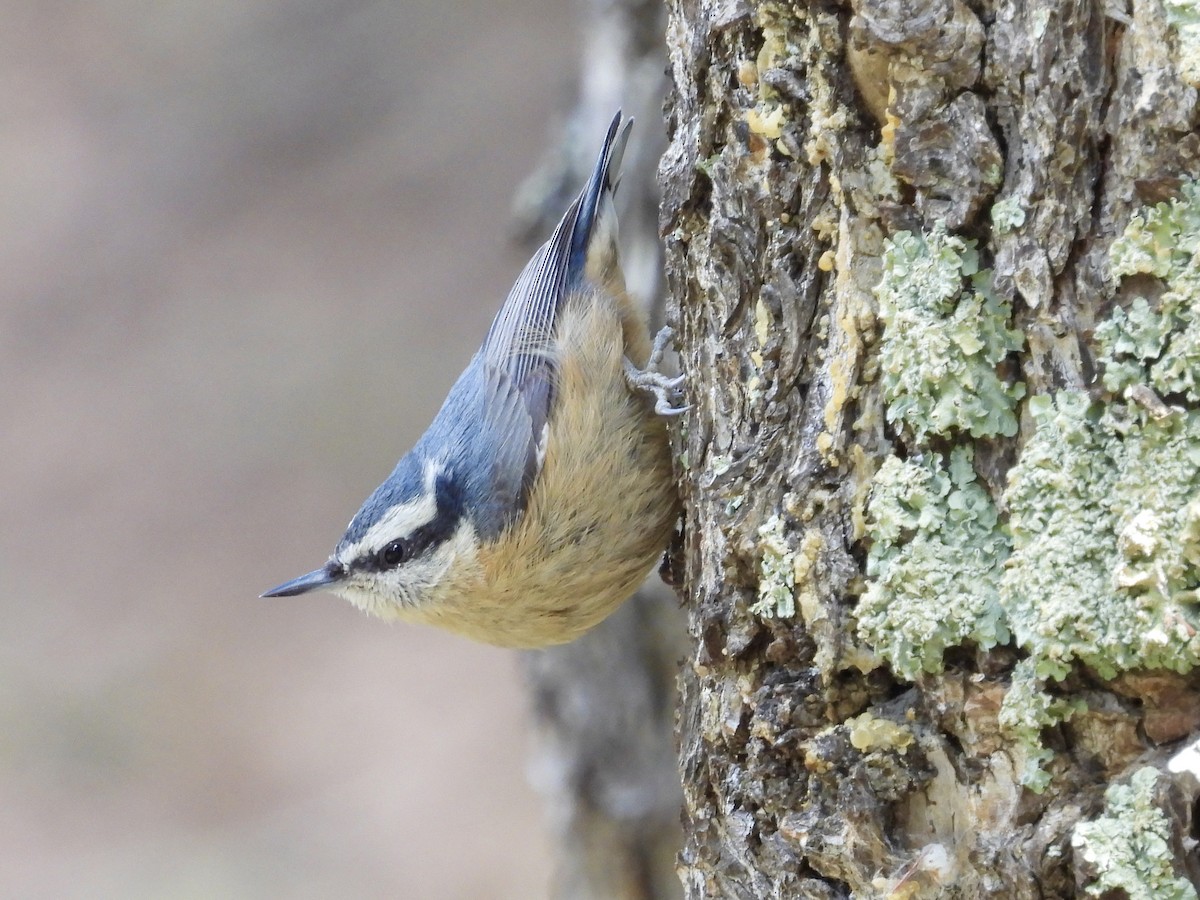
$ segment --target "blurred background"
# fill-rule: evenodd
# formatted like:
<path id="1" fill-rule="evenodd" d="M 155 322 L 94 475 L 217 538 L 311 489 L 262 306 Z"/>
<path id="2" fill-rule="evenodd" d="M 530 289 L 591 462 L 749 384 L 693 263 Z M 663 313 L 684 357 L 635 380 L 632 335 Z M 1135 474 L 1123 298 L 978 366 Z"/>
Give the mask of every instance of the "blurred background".
<path id="1" fill-rule="evenodd" d="M 71 3 L 0 1 L 0 437 L 5 501 L 0 522 L 0 897 L 280 897 L 535 898 L 544 895 L 550 860 L 538 801 L 526 781 L 525 712 L 516 656 L 428 630 L 370 620 L 331 595 L 259 601 L 258 592 L 321 564 L 356 507 L 426 426 L 528 254 L 511 241 L 511 198 L 574 93 L 577 12 L 570 3 L 341 0 Z"/>

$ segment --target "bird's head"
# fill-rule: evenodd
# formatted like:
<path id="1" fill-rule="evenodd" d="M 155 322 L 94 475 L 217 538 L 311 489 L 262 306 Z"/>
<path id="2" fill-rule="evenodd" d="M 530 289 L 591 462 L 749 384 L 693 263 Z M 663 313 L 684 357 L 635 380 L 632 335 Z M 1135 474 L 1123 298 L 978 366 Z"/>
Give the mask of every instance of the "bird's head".
<path id="1" fill-rule="evenodd" d="M 403 459 L 389 478 L 379 486 L 355 516 L 325 566 L 264 592 L 263 597 L 294 596 L 320 589 L 330 590 L 363 610 L 391 620 L 436 599 L 456 565 L 473 560 L 477 546 L 475 528 L 466 513 L 463 494 L 452 473 L 437 462 L 411 454 Z"/>

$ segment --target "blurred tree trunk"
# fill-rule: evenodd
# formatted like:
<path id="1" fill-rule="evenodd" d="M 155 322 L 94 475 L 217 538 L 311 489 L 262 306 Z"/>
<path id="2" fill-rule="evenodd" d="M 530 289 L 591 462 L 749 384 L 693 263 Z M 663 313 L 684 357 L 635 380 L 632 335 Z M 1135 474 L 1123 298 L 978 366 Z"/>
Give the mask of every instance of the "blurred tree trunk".
<path id="1" fill-rule="evenodd" d="M 682 803 L 673 737 L 678 698 L 675 673 L 686 650 L 684 617 L 675 597 L 653 577 L 637 596 L 599 627 L 572 644 L 523 654 L 533 721 L 532 781 L 546 799 L 556 860 L 552 896 L 561 900 L 668 900 L 683 896 L 675 865 L 682 842 L 679 811 Z M 548 153 L 517 196 L 516 219 L 529 244 L 544 240 L 593 167 L 598 141 L 618 107 L 638 120 L 623 161 L 618 203 L 624 269 L 630 291 L 650 305 L 653 319 L 662 319 L 662 256 L 657 234 L 659 193 L 655 181 L 656 167 L 665 145 L 660 113 L 665 92 L 664 7 L 654 0 L 585 0 L 580 4 L 582 44 L 579 99 Z"/>
<path id="2" fill-rule="evenodd" d="M 688 897 L 945 897 L 1196 896 L 1191 811 L 1197 784 L 1178 742 L 1200 730 L 1200 688 L 1196 668 L 1199 512 L 1200 311 L 1197 78 L 1200 65 L 1195 5 L 1163 0 L 854 0 L 836 3 L 669 0 L 667 37 L 673 86 L 667 105 L 670 145 L 660 169 L 668 290 L 693 406 L 685 421 L 683 567 L 691 645 L 682 673 L 681 761 L 685 798 L 683 878 Z"/>

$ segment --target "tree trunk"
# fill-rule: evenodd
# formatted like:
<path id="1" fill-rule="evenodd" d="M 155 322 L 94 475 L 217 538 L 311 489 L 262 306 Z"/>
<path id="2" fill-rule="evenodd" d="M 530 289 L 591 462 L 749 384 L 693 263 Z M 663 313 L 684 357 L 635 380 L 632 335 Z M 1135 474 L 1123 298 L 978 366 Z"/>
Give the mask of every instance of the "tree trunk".
<path id="1" fill-rule="evenodd" d="M 869 0 L 841 4 L 671 0 L 667 35 L 673 88 L 667 103 L 670 145 L 661 167 L 667 281 L 693 406 L 684 423 L 684 577 L 691 647 L 682 672 L 681 759 L 685 797 L 684 883 L 688 897 L 1196 897 L 1191 817 L 1196 767 L 1179 743 L 1200 729 L 1196 590 L 1200 583 L 1200 199 L 1196 126 L 1200 49 L 1196 5 L 1182 0 L 984 2 Z"/>

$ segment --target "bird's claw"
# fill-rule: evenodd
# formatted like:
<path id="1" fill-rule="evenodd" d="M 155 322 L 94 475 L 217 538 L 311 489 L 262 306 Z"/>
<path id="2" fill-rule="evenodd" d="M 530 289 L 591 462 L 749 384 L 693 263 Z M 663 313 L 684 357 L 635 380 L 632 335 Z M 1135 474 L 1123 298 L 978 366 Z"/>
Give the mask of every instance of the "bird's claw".
<path id="1" fill-rule="evenodd" d="M 626 378 L 631 389 L 651 394 L 655 397 L 655 413 L 664 416 L 674 416 L 686 412 L 691 406 L 682 403 L 684 393 L 683 388 L 687 378 L 683 375 L 669 376 L 659 371 L 662 359 L 671 341 L 673 330 L 668 326 L 664 326 L 655 337 L 650 357 L 644 369 L 638 369 L 627 357 L 624 362 Z"/>

